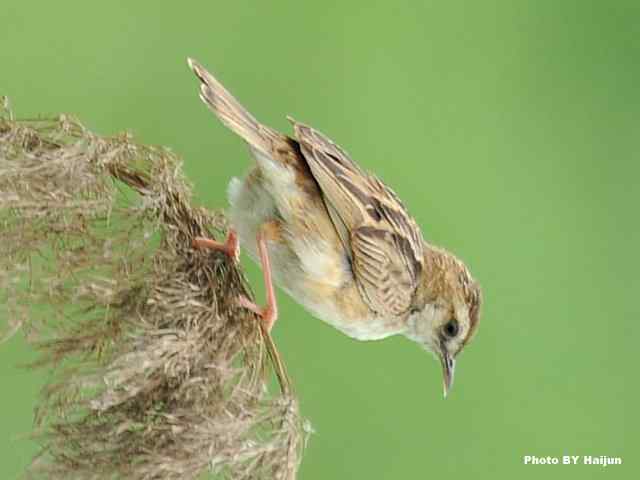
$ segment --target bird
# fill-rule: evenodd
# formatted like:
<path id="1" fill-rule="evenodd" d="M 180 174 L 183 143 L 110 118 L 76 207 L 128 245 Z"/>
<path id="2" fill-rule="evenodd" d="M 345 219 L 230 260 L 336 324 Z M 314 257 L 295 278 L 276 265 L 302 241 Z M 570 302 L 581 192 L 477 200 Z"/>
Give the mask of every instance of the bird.
<path id="1" fill-rule="evenodd" d="M 274 282 L 314 316 L 356 340 L 378 340 L 394 335 L 403 335 L 433 354 L 441 362 L 444 397 L 452 388 L 457 356 L 476 334 L 479 325 L 482 297 L 481 288 L 464 263 L 451 253 L 426 241 L 419 227 L 395 192 L 374 175 L 363 170 L 342 148 L 316 129 L 288 117 L 294 133 L 291 137 L 261 123 L 241 105 L 219 80 L 194 59 L 188 58 L 188 64 L 200 82 L 199 97 L 222 123 L 246 142 L 255 164 L 243 178 L 232 178 L 228 187 L 230 227 L 224 242 L 196 236 L 193 247 L 223 251 L 232 261 L 239 261 L 240 244 L 262 268 L 267 301 L 262 307 L 244 297 L 238 298 L 238 304 L 256 313 L 268 333 L 278 316 Z"/>

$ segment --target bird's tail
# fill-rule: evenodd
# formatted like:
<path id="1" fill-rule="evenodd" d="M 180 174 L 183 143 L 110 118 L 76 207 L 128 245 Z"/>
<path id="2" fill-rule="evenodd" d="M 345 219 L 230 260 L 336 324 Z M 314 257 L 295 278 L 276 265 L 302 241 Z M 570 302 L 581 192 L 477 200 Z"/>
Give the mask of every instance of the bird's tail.
<path id="1" fill-rule="evenodd" d="M 276 133 L 269 128 L 259 123 L 225 88 L 217 79 L 196 61 L 190 58 L 187 63 L 201 82 L 200 91 L 200 98 L 216 115 L 225 125 L 245 140 L 253 147 L 266 153 L 270 153 L 272 136 Z"/>

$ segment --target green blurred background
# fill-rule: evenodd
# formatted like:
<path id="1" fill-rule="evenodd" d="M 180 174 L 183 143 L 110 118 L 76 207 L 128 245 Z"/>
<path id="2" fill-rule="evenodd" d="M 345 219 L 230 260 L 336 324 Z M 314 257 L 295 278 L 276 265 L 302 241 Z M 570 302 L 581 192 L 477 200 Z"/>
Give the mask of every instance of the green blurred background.
<path id="1" fill-rule="evenodd" d="M 316 427 L 301 468 L 301 479 L 494 478 L 592 478 L 638 478 L 639 393 L 636 349 L 640 319 L 639 246 L 640 50 L 640 5 L 639 1 L 552 1 L 278 2 L 47 2 L 3 0 L 0 15 L 0 94 L 8 94 L 19 117 L 68 111 L 98 132 L 108 134 L 128 129 L 144 142 L 169 146 L 184 157 L 186 174 L 193 180 L 199 201 L 211 207 L 224 206 L 227 180 L 249 167 L 247 152 L 240 140 L 223 128 L 197 99 L 197 84 L 184 60 L 192 55 L 215 72 L 260 120 L 286 131 L 286 113 L 319 128 L 345 147 L 365 168 L 376 172 L 401 195 L 431 241 L 446 246 L 466 260 L 485 289 L 485 309 L 478 337 L 461 357 L 452 396 L 442 399 L 439 365 L 416 345 L 400 337 L 373 343 L 357 343 L 312 317 L 280 293 L 281 318 L 274 332 L 301 398 L 303 412 Z M 0 479 L 17 477 L 37 448 L 27 437 L 38 392 L 47 376 L 22 370 L 17 366 L 33 357 L 20 336 L 0 346 Z M 523 466 L 523 455 L 621 455 L 625 464 L 615 467 Z M 253 284 L 262 295 L 260 271 L 244 257 Z"/>

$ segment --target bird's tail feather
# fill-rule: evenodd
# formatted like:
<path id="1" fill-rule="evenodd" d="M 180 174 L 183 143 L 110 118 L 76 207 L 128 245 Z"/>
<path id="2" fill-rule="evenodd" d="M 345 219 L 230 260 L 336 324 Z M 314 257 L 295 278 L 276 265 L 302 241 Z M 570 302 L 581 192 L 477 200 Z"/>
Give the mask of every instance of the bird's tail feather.
<path id="1" fill-rule="evenodd" d="M 196 61 L 190 58 L 187 63 L 201 82 L 200 91 L 200 98 L 216 115 L 225 125 L 245 140 L 253 147 L 266 153 L 271 150 L 271 140 L 274 134 L 272 130 L 259 123 L 225 88 L 217 79 Z"/>

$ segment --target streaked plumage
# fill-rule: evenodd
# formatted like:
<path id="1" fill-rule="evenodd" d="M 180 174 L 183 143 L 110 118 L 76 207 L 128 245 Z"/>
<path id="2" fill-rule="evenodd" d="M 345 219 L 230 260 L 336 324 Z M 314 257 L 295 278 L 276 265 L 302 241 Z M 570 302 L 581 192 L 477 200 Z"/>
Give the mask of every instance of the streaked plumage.
<path id="1" fill-rule="evenodd" d="M 472 337 L 478 326 L 481 297 L 479 288 L 463 263 L 449 253 L 425 242 L 419 228 L 396 194 L 378 179 L 362 170 L 344 150 L 318 131 L 290 118 L 295 136 L 289 137 L 259 123 L 214 77 L 194 60 L 188 62 L 201 82 L 201 98 L 224 124 L 247 142 L 257 165 L 242 179 L 232 179 L 229 188 L 231 222 L 239 235 L 241 244 L 255 258 L 259 257 L 256 239 L 259 232 L 264 232 L 271 266 L 276 283 L 315 315 L 350 336 L 360 340 L 373 340 L 396 334 L 403 334 L 435 353 L 443 363 L 446 390 L 452 381 L 454 357 Z"/>

